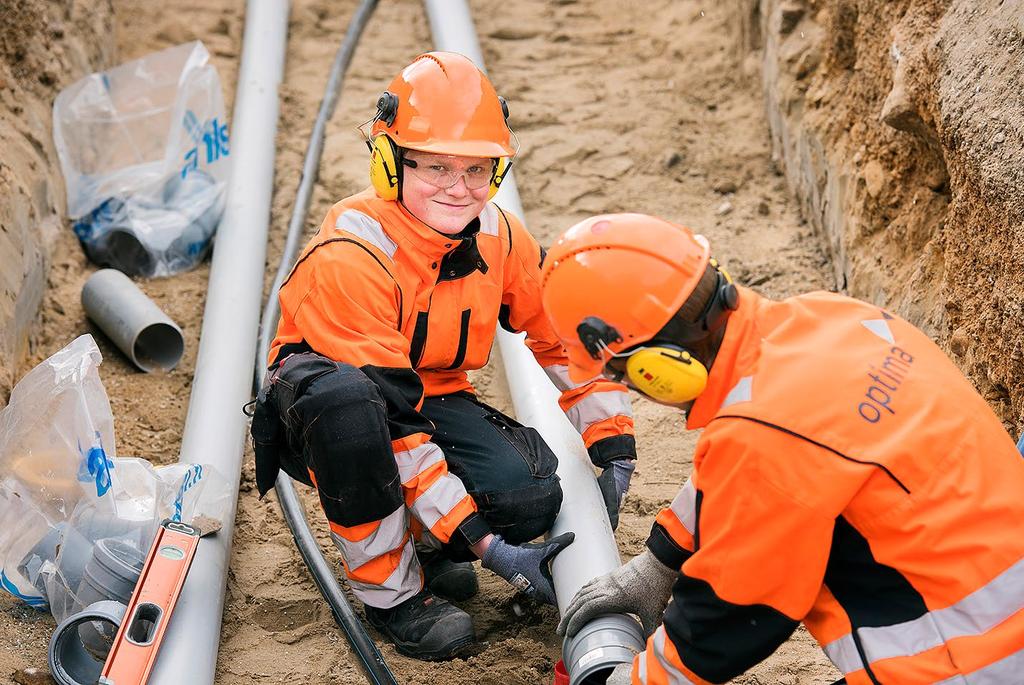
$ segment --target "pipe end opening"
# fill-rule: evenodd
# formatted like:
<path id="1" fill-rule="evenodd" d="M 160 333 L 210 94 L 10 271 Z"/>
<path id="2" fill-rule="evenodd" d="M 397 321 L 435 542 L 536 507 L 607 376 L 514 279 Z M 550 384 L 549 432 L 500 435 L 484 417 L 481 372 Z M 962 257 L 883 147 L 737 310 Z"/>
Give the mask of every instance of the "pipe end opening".
<path id="1" fill-rule="evenodd" d="M 140 332 L 133 346 L 133 360 L 140 369 L 147 372 L 167 372 L 175 368 L 183 355 L 184 343 L 181 331 L 171 324 L 161 322 L 149 325 Z"/>

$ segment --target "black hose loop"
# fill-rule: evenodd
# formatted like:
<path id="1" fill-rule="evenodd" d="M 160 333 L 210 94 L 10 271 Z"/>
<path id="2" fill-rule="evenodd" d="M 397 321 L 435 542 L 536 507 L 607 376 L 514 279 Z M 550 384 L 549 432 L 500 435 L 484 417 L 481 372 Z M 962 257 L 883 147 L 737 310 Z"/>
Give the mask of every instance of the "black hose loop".
<path id="1" fill-rule="evenodd" d="M 362 33 L 379 0 L 363 0 L 353 16 L 333 62 L 323 98 L 312 131 L 304 160 L 301 178 L 279 266 L 262 314 L 259 344 L 254 377 L 254 393 L 262 386 L 272 337 L 276 329 L 280 314 L 278 292 L 296 258 L 321 160 L 327 123 L 333 115 L 341 91 L 344 77 Z M 398 685 L 377 647 L 349 602 L 330 565 L 325 559 L 308 523 L 303 506 L 299 500 L 290 477 L 282 472 L 277 477 L 275 487 L 283 515 L 291 531 L 297 547 L 323 597 L 328 603 L 337 624 L 341 627 L 370 685 Z"/>

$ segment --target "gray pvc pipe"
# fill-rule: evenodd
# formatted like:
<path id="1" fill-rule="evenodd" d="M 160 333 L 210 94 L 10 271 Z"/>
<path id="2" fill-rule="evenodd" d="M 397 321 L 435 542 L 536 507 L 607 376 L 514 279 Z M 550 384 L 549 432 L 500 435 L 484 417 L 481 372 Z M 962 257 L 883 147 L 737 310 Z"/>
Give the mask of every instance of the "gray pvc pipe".
<path id="1" fill-rule="evenodd" d="M 175 368 L 183 353 L 184 341 L 180 328 L 123 273 L 115 269 L 101 269 L 88 278 L 81 292 L 81 303 L 87 315 L 139 369 L 148 372 L 159 371 L 164 372 Z"/>
<path id="2" fill-rule="evenodd" d="M 518 420 L 537 429 L 559 458 L 558 471 L 563 492 L 561 509 L 549 536 L 573 530 L 576 541 L 555 558 L 552 569 L 559 611 L 563 611 L 581 587 L 592 579 L 620 567 L 618 550 L 592 466 L 579 434 L 558 407 L 558 393 L 523 342 L 523 337 L 498 330 L 498 343 Z M 600 683 L 617 664 L 632 660 L 634 653 L 644 650 L 644 638 L 639 624 L 626 614 L 603 615 L 589 623 L 573 638 L 563 643 L 563 659 L 573 685 Z M 485 68 L 473 21 L 465 0 L 424 0 L 436 48 L 467 55 L 481 70 Z M 501 186 L 496 201 L 519 216 L 524 216 L 515 180 L 510 173 Z"/>
<path id="3" fill-rule="evenodd" d="M 226 188 L 226 205 L 214 248 L 196 368 L 179 461 L 210 464 L 230 482 L 238 482 L 248 420 L 241 408 L 250 399 L 264 283 L 267 236 L 269 228 L 279 101 L 278 92 L 284 69 L 289 11 L 288 0 L 249 0 L 231 132 L 232 173 Z M 237 499 L 232 499 L 220 531 L 201 540 L 149 681 L 150 685 L 211 685 L 214 681 Z"/>

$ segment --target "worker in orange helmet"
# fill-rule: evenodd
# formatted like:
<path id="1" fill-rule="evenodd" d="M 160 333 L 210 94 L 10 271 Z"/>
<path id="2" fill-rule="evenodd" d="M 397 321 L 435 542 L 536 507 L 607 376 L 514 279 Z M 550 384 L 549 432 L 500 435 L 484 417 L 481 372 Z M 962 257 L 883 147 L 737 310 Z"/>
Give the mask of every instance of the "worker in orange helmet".
<path id="1" fill-rule="evenodd" d="M 593 217 L 570 228 L 546 256 L 542 286 L 544 307 L 569 354 L 572 379 L 603 377 L 626 383 L 646 398 L 684 410 L 688 429 L 701 429 L 690 480 L 655 520 L 645 551 L 620 568 L 585 585 L 566 609 L 558 631 L 572 635 L 597 614 L 624 612 L 639 616 L 649 636 L 646 650 L 613 671 L 608 684 L 725 683 L 767 657 L 803 622 L 850 685 L 995 684 L 1022 682 L 1024 648 L 1024 463 L 996 415 L 928 336 L 884 309 L 836 294 L 816 292 L 775 302 L 737 285 L 713 258 L 706 239 L 668 221 L 634 213 Z"/>
<path id="2" fill-rule="evenodd" d="M 486 365 L 497 326 L 526 333 L 528 346 L 562 392 L 562 407 L 581 433 L 595 463 L 602 467 L 608 507 L 613 515 L 632 474 L 635 452 L 628 392 L 624 386 L 599 379 L 577 384 L 568 379 L 566 354 L 540 306 L 541 248 L 516 217 L 491 201 L 509 171 L 516 150 L 506 105 L 480 70 L 463 55 L 435 52 L 421 55 L 399 73 L 378 100 L 374 117 L 362 128 L 370 151 L 370 188 L 334 204 L 280 289 L 281 319 L 270 354 L 268 380 L 258 398 L 253 424 L 258 486 L 261 495 L 272 487 L 280 467 L 294 478 L 316 487 L 353 594 L 364 603 L 367 619 L 405 654 L 424 659 L 449 658 L 475 640 L 470 615 L 443 599 L 466 600 L 479 588 L 470 560 L 481 558 L 484 566 L 540 601 L 555 602 L 549 561 L 572 540 L 571 532 L 545 542 L 530 543 L 551 528 L 562 500 L 555 455 L 536 432 L 477 399 L 465 372 Z"/>

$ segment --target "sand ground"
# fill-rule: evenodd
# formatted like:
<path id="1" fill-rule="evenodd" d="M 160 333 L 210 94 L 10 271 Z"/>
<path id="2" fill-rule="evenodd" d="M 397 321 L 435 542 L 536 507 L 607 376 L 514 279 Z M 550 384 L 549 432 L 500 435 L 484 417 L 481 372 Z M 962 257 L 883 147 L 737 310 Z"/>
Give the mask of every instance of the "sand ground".
<path id="1" fill-rule="evenodd" d="M 692 0 L 519 0 L 473 0 L 472 5 L 491 78 L 511 105 L 511 121 L 524 146 L 515 168 L 529 227 L 544 245 L 570 224 L 593 213 L 628 210 L 657 214 L 704 231 L 727 268 L 741 281 L 769 295 L 782 296 L 826 286 L 828 267 L 817 238 L 801 222 L 770 159 L 755 62 L 741 62 L 725 4 Z M 239 512 L 218 665 L 219 683 L 345 683 L 362 681 L 345 643 L 294 548 L 273 496 L 257 500 L 250 454 L 241 478 Z M 77 298 L 82 284 L 92 270 L 68 230 L 60 239 L 44 304 L 22 373 L 82 332 L 94 332 L 106 359 L 101 371 L 115 414 L 119 456 L 141 456 L 160 464 L 175 461 L 187 408 L 208 273 L 206 265 L 188 274 L 140 284 L 186 331 L 187 353 L 177 370 L 162 376 L 141 375 L 86 321 Z M 376 96 L 404 63 L 432 46 L 425 16 L 417 0 L 382 2 L 357 52 L 331 125 L 308 226 L 312 230 L 332 202 L 365 187 L 366 151 L 354 128 L 370 116 Z M 464 607 L 474 615 L 483 647 L 475 657 L 439 664 L 423 664 L 382 648 L 400 683 L 525 684 L 548 683 L 560 650 L 553 608 L 513 615 L 509 586 L 482 570 L 482 593 Z M 294 2 L 279 131 L 268 283 L 279 256 L 310 129 L 334 54 L 356 0 L 298 0 Z M 188 40 L 202 39 L 214 55 L 230 103 L 241 43 L 244 6 L 239 0 L 115 0 L 118 49 L 123 60 Z M 669 501 L 689 473 L 695 436 L 684 434 L 681 415 L 638 400 L 635 404 L 640 461 L 617 535 L 624 558 L 640 552 L 655 512 Z M 43 667 L 52 620 L 3 600 L 0 604 L 0 678 L 26 666 Z M 772 658 L 736 683 L 829 684 L 838 677 L 809 637 L 801 631 Z M 474 375 L 484 400 L 510 410 L 500 362 Z M 335 559 L 312 492 L 303 496 L 330 559 Z"/>

